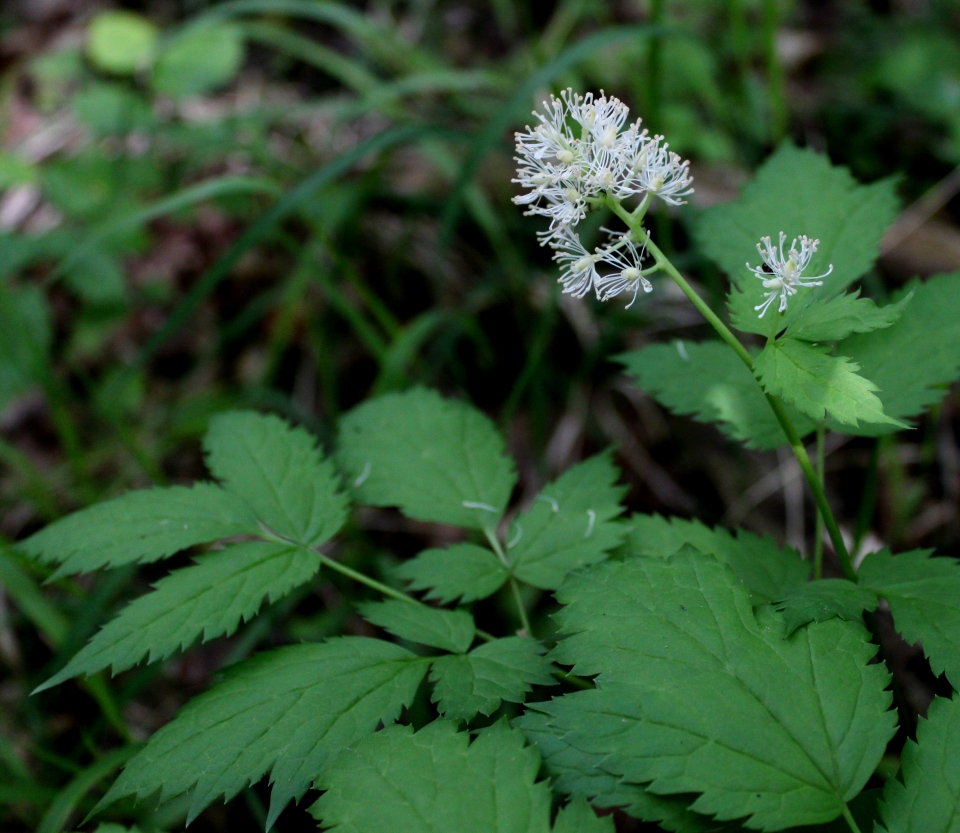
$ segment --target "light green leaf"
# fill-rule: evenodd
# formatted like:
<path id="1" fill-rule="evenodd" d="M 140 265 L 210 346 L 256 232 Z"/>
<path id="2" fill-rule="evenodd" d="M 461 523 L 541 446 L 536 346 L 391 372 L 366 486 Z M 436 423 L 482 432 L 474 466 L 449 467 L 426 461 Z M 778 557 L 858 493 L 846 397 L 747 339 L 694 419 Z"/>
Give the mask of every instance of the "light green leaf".
<path id="1" fill-rule="evenodd" d="M 945 557 L 930 558 L 931 550 L 919 550 L 893 555 L 886 550 L 866 556 L 859 570 L 860 584 L 876 593 L 888 602 L 897 629 L 908 642 L 920 642 L 935 674 L 945 673 L 955 687 L 960 686 L 960 561 Z"/>
<path id="2" fill-rule="evenodd" d="M 550 716 L 550 725 L 578 748 L 594 755 L 606 771 L 660 794 L 701 793 L 690 809 L 725 821 L 747 816 L 746 825 L 767 830 L 831 821 L 841 813 L 845 802 L 860 792 L 878 763 L 895 728 L 887 669 L 870 661 L 876 650 L 862 626 L 836 619 L 811 625 L 784 639 L 782 618 L 765 608 L 755 617 L 748 594 L 727 567 L 711 557 L 683 551 L 668 559 L 638 558 L 602 564 L 571 577 L 557 597 L 565 606 L 557 616 L 561 631 L 571 635 L 554 650 L 555 658 L 582 675 L 596 675 L 596 690 L 573 693 L 536 707 Z"/>
<path id="3" fill-rule="evenodd" d="M 619 502 L 627 489 L 614 485 L 620 474 L 608 454 L 601 454 L 574 466 L 542 491 L 531 508 L 519 516 L 512 527 L 512 540 L 507 542 L 507 556 L 515 576 L 524 582 L 543 589 L 557 589 L 570 571 L 605 559 L 608 553 L 622 542 L 625 531 L 623 525 L 612 521 L 624 511 Z"/>
<path id="4" fill-rule="evenodd" d="M 134 491 L 79 511 L 58 520 L 18 544 L 19 548 L 45 563 L 59 565 L 56 576 L 133 563 L 149 563 L 169 556 L 188 547 L 235 535 L 255 534 L 260 531 L 255 518 L 243 501 L 214 484 L 198 483 L 191 488 L 179 486 Z"/>
<path id="5" fill-rule="evenodd" d="M 776 601 L 774 608 L 783 613 L 787 636 L 791 634 L 797 629 L 811 622 L 823 622 L 835 617 L 850 621 L 862 621 L 862 612 L 876 610 L 877 598 L 875 593 L 844 579 L 822 579 L 801 585 L 783 598 Z"/>
<path id="6" fill-rule="evenodd" d="M 413 589 L 418 590 L 430 589 L 426 598 L 439 600 L 443 605 L 459 599 L 464 603 L 484 598 L 491 595 L 502 586 L 509 576 L 505 567 L 489 549 L 471 543 L 459 543 L 444 549 L 429 549 L 420 553 L 414 558 L 399 565 L 395 570 L 396 575 L 410 582 Z"/>
<path id="7" fill-rule="evenodd" d="M 52 328 L 48 306 L 44 294 L 39 288 L 32 286 L 16 289 L 0 284 L 0 409 L 5 408 L 12 399 L 30 390 L 42 377 L 49 352 L 52 338 Z"/>
<path id="8" fill-rule="evenodd" d="M 276 533 L 309 546 L 317 546 L 337 533 L 346 520 L 348 500 L 339 490 L 339 479 L 332 462 L 324 459 L 314 437 L 302 428 L 294 428 L 273 414 L 263 415 L 247 411 L 234 411 L 212 417 L 204 442 L 207 465 L 228 491 L 238 495 L 253 509 L 259 520 Z"/>
<path id="9" fill-rule="evenodd" d="M 340 637 L 321 644 L 302 644 L 268 651 L 226 670 L 226 679 L 182 708 L 175 719 L 153 735 L 146 747 L 133 758 L 98 806 L 102 807 L 130 794 L 142 799 L 158 794 L 161 802 L 189 792 L 191 796 L 188 823 L 218 796 L 228 799 L 269 772 L 273 786 L 267 829 L 291 799 L 300 799 L 313 779 L 344 749 L 351 747 L 382 723 L 391 724 L 412 701 L 429 663 L 397 645 L 364 637 Z"/>
<path id="10" fill-rule="evenodd" d="M 131 74 L 149 66 L 153 59 L 158 39 L 158 30 L 150 20 L 138 14 L 126 11 L 107 11 L 96 14 L 91 20 L 87 35 L 87 54 L 98 69 L 117 74 Z"/>
<path id="11" fill-rule="evenodd" d="M 234 23 L 207 23 L 188 27 L 162 49 L 153 68 L 152 83 L 156 92 L 178 98 L 207 93 L 230 82 L 240 69 L 244 58 L 244 41 L 242 29 Z"/>
<path id="12" fill-rule="evenodd" d="M 456 723 L 440 719 L 414 734 L 411 727 L 393 726 L 368 737 L 353 748 L 345 751 L 331 768 L 318 779 L 318 788 L 328 790 L 310 810 L 317 819 L 334 833 L 534 833 L 549 833 L 550 792 L 546 783 L 535 783 L 540 761 L 535 749 L 523 745 L 523 735 L 501 721 L 483 732 L 468 746 L 469 734 L 456 732 Z"/>
<path id="13" fill-rule="evenodd" d="M 783 338 L 767 345 L 755 361 L 755 372 L 767 392 L 780 397 L 814 419 L 821 420 L 827 412 L 840 423 L 856 427 L 860 421 L 908 426 L 885 415 L 881 401 L 874 392 L 878 390 L 877 385 L 856 373 L 861 368 L 847 358 L 827 355 L 827 348 L 816 347 L 790 338 Z"/>
<path id="14" fill-rule="evenodd" d="M 902 784 L 899 777 L 887 780 L 880 808 L 886 830 L 890 833 L 954 833 L 960 829 L 960 702 L 955 695 L 950 699 L 936 697 L 931 704 L 926 719 L 920 718 L 917 729 L 917 741 L 908 740 L 901 756 Z"/>
<path id="15" fill-rule="evenodd" d="M 545 649 L 539 642 L 531 638 L 507 637 L 482 644 L 468 654 L 443 656 L 434 662 L 431 672 L 431 679 L 435 685 L 433 697 L 441 714 L 454 720 L 470 720 L 479 712 L 485 715 L 493 714 L 503 700 L 522 703 L 533 685 L 554 685 L 555 681 L 550 673 L 551 663 L 543 657 Z"/>
<path id="16" fill-rule="evenodd" d="M 585 799 L 579 797 L 572 800 L 558 812 L 553 828 L 553 833 L 615 833 L 615 827 L 613 818 L 609 816 L 599 819 Z"/>
<path id="17" fill-rule="evenodd" d="M 218 636 L 232 634 L 240 623 L 255 616 L 265 597 L 272 603 L 296 587 L 310 580 L 320 568 L 320 556 L 315 551 L 272 542 L 249 542 L 228 546 L 225 550 L 201 556 L 195 566 L 183 568 L 158 581 L 154 591 L 135 600 L 94 636 L 86 646 L 60 671 L 35 691 L 42 691 L 81 673 L 90 675 L 111 665 L 113 675 L 147 658 L 149 662 L 165 659 L 177 651 L 185 649 L 199 636 L 203 643 Z"/>
<path id="18" fill-rule="evenodd" d="M 810 300 L 836 296 L 870 268 L 879 251 L 879 241 L 899 209 L 892 179 L 865 186 L 859 185 L 845 168 L 831 166 L 828 157 L 784 143 L 757 172 L 753 181 L 744 187 L 738 200 L 705 210 L 695 231 L 702 250 L 726 272 L 734 285 L 729 302 L 735 325 L 743 331 L 767 335 L 773 323 L 770 318 L 759 319 L 754 307 L 763 301 L 763 283 L 745 268 L 745 263 L 760 265 L 756 246 L 765 235 L 777 242 L 781 230 L 790 239 L 803 235 L 820 240 L 819 248 L 805 274 L 809 276 L 823 274 L 831 263 L 834 269 L 820 288 L 801 290 L 801 294 L 793 298 L 780 326 L 788 324 Z"/>
<path id="19" fill-rule="evenodd" d="M 622 807 L 627 814 L 647 822 L 658 823 L 661 828 L 676 833 L 704 833 L 718 829 L 720 825 L 711 819 L 687 809 L 696 796 L 662 796 L 651 793 L 638 784 L 630 783 L 604 769 L 602 760 L 596 755 L 573 746 L 571 736 L 552 728 L 549 715 L 536 711 L 539 706 L 533 705 L 515 722 L 525 733 L 528 739 L 538 747 L 548 772 L 556 781 L 556 786 L 561 792 L 588 798 L 593 805 L 603 808 Z"/>
<path id="20" fill-rule="evenodd" d="M 898 321 L 887 330 L 852 336 L 841 343 L 840 351 L 861 366 L 861 373 L 878 385 L 884 411 L 888 416 L 898 419 L 916 417 L 945 396 L 948 385 L 960 378 L 960 272 L 935 277 L 923 282 L 914 282 L 904 289 L 904 293 L 913 292 L 913 298 Z M 891 425 L 861 425 L 855 433 L 862 435 L 878 435 L 895 430 Z"/>
<path id="21" fill-rule="evenodd" d="M 700 422 L 715 422 L 726 435 L 753 448 L 768 450 L 783 445 L 787 440 L 755 377 L 728 346 L 718 341 L 698 342 L 676 341 L 671 345 L 657 344 L 617 357 L 640 387 L 673 413 L 692 416 Z M 798 432 L 803 436 L 816 428 L 814 422 L 788 404 L 787 409 Z"/>
<path id="22" fill-rule="evenodd" d="M 360 605 L 359 610 L 362 616 L 372 623 L 385 629 L 399 638 L 457 653 L 467 652 L 475 637 L 475 628 L 473 617 L 465 610 L 450 611 L 429 607 L 425 605 L 397 600 L 388 600 L 381 602 L 371 602 Z"/>
<path id="23" fill-rule="evenodd" d="M 901 317 L 905 308 L 912 298 L 911 292 L 897 302 L 879 308 L 871 299 L 859 297 L 859 290 L 832 298 L 811 303 L 787 328 L 786 336 L 809 342 L 834 341 L 845 338 L 853 333 L 864 333 L 890 327 Z"/>
<path id="24" fill-rule="evenodd" d="M 760 537 L 741 528 L 737 529 L 735 535 L 720 527 L 711 529 L 697 520 L 669 519 L 656 515 L 635 514 L 629 518 L 632 528 L 622 552 L 625 556 L 667 557 L 672 556 L 688 545 L 706 554 L 711 554 L 730 567 L 737 579 L 750 593 L 754 604 L 764 604 L 784 597 L 805 584 L 810 574 L 810 564 L 802 559 L 796 550 L 788 546 L 780 548 L 771 537 Z"/>
<path id="25" fill-rule="evenodd" d="M 431 390 L 415 389 L 404 393 L 390 394 L 365 402 L 346 415 L 341 422 L 337 458 L 359 502 L 377 506 L 398 506 L 408 517 L 474 528 L 494 527 L 504 511 L 516 480 L 513 462 L 504 454 L 504 443 L 490 419 L 466 403 L 442 398 Z"/>

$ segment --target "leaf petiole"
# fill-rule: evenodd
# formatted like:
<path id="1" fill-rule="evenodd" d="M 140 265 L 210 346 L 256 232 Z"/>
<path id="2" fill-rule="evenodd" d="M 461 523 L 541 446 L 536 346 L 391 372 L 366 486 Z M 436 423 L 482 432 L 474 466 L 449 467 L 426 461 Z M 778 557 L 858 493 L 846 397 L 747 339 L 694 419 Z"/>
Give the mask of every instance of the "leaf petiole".
<path id="1" fill-rule="evenodd" d="M 508 561 L 494 529 L 490 527 L 485 527 L 484 532 L 492 548 L 500 561 L 509 574 L 509 583 L 514 599 L 521 625 L 526 636 L 533 637 L 531 626 L 517 580 L 513 575 Z"/>

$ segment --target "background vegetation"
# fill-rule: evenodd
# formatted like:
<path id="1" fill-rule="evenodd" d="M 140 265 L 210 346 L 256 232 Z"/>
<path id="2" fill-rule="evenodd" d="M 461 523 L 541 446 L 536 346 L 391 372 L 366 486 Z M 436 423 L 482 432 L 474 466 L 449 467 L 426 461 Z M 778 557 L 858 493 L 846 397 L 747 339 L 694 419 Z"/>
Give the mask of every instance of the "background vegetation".
<path id="1" fill-rule="evenodd" d="M 102 17 L 115 6 L 93 0 L 9 0 L 0 14 L 0 829 L 49 833 L 76 828 L 136 744 L 161 726 L 224 667 L 265 646 L 370 630 L 346 601 L 358 591 L 326 572 L 228 638 L 157 665 L 27 696 L 125 602 L 166 573 L 170 565 L 55 581 L 8 545 L 71 510 L 143 485 L 188 482 L 204 475 L 199 440 L 212 414 L 237 406 L 275 411 L 329 440 L 339 415 L 371 394 L 422 384 L 473 401 L 498 421 L 519 464 L 521 499 L 591 452 L 613 445 L 636 511 L 678 514 L 769 533 L 806 551 L 812 549 L 813 514 L 792 456 L 746 451 L 710 427 L 672 416 L 628 383 L 610 356 L 664 338 L 707 338 L 699 316 L 668 282 L 630 307 L 561 298 L 549 254 L 535 243 L 539 225 L 511 204 L 511 133 L 547 91 L 566 85 L 617 94 L 693 163 L 696 192 L 688 207 L 652 218 L 658 242 L 719 310 L 726 279 L 689 247 L 687 229 L 701 208 L 732 198 L 753 169 L 784 139 L 826 152 L 864 182 L 895 175 L 905 209 L 886 237 L 878 268 L 862 281 L 865 293 L 881 301 L 911 276 L 960 269 L 960 6 L 948 0 L 788 2 L 784 0 L 563 0 L 553 3 L 469 0 L 339 3 L 316 0 L 147 0 L 122 5 L 138 17 Z M 827 437 L 828 490 L 850 538 L 866 549 L 929 547 L 960 556 L 960 401 L 955 390 L 914 432 L 876 440 Z M 450 542 L 451 529 L 408 521 L 393 511 L 363 509 L 336 556 L 390 579 L 389 566 L 425 547 Z M 192 830 L 262 830 L 265 791 L 261 785 L 203 813 Z M 902 679 L 909 709 L 922 714 L 938 686 L 919 651 L 897 643 L 891 630 L 887 652 Z M 160 809 L 117 807 L 115 819 L 161 830 L 182 827 L 186 806 L 175 802 Z M 287 810 L 276 831 L 314 828 L 305 814 Z M 553 602 L 546 594 L 536 609 L 538 630 L 547 631 Z M 479 619 L 512 616 L 495 598 L 478 611 Z"/>

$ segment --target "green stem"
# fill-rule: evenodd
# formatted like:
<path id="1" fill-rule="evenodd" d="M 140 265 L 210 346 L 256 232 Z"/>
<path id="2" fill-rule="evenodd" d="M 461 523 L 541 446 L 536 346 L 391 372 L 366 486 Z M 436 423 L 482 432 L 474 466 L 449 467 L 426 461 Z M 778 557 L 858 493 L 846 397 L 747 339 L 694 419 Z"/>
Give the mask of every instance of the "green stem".
<path id="1" fill-rule="evenodd" d="M 815 521 L 814 560 L 813 572 L 815 579 L 822 579 L 823 552 L 823 543 L 822 539 L 824 527 L 823 515 L 818 508 Z M 818 478 L 822 489 L 825 484 L 825 426 L 822 422 L 817 425 L 816 440 L 816 449 L 817 453 L 816 466 Z"/>
<path id="2" fill-rule="evenodd" d="M 391 598 L 417 605 L 423 605 L 420 601 L 394 588 L 388 586 L 325 555 L 321 552 L 317 552 L 322 564 L 354 580 Z"/>
<path id="3" fill-rule="evenodd" d="M 491 546 L 501 563 L 509 574 L 509 583 L 514 599 L 521 625 L 526 636 L 533 637 L 532 629 L 517 581 L 511 572 L 509 562 L 497 537 L 495 530 L 491 527 L 485 527 L 484 532 Z"/>
<path id="4" fill-rule="evenodd" d="M 843 816 L 847 822 L 852 832 L 853 833 L 861 833 L 860 829 L 846 804 L 844 802 L 843 809 Z"/>

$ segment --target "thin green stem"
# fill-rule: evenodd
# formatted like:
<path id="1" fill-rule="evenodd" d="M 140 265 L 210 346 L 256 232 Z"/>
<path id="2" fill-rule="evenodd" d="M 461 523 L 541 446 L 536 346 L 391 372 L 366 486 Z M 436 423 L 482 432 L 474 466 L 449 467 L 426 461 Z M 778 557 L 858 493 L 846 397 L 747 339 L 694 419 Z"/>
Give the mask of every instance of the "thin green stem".
<path id="1" fill-rule="evenodd" d="M 843 806 L 843 816 L 847 822 L 852 832 L 853 833 L 862 833 L 846 803 Z"/>
<path id="2" fill-rule="evenodd" d="M 509 562 L 498 539 L 494 527 L 485 527 L 484 532 L 491 546 L 501 563 L 509 574 L 509 583 L 513 596 L 522 628 L 527 636 L 533 637 L 532 629 L 517 581 L 511 572 Z"/>
<path id="3" fill-rule="evenodd" d="M 405 593 L 382 583 L 331 558 L 318 551 L 318 554 L 322 564 L 354 580 L 391 598 L 417 605 L 423 605 L 420 601 Z"/>
<path id="4" fill-rule="evenodd" d="M 824 523 L 822 514 L 818 508 L 815 521 L 814 548 L 814 560 L 813 571 L 815 579 L 822 579 L 823 552 L 823 537 Z M 816 435 L 816 467 L 818 479 L 822 489 L 825 484 L 825 426 L 822 422 L 818 424 Z"/>

